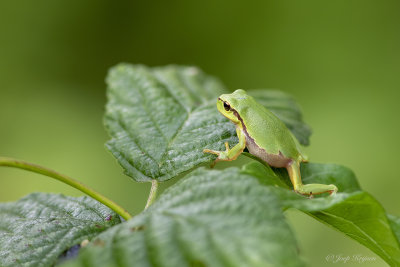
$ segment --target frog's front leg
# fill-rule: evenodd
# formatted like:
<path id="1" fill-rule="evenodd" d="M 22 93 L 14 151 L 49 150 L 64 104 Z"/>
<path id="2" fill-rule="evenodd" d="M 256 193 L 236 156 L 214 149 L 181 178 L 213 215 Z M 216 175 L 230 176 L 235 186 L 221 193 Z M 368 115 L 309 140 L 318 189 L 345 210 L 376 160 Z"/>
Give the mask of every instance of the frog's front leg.
<path id="1" fill-rule="evenodd" d="M 243 151 L 246 145 L 246 140 L 245 135 L 242 130 L 239 126 L 237 126 L 236 131 L 237 135 L 239 139 L 239 143 L 235 145 L 231 150 L 229 146 L 228 142 L 225 142 L 226 151 L 217 151 L 208 149 L 204 149 L 203 152 L 205 153 L 209 153 L 214 154 L 218 156 L 214 162 L 212 166 L 214 166 L 216 162 L 221 161 L 231 161 L 236 159 Z"/>
<path id="2" fill-rule="evenodd" d="M 336 186 L 332 184 L 328 185 L 322 184 L 309 184 L 303 185 L 301 179 L 300 166 L 298 162 L 292 162 L 287 168 L 291 182 L 292 182 L 294 189 L 294 191 L 300 194 L 305 195 L 312 197 L 313 195 L 325 193 L 329 192 L 332 195 L 337 194 L 335 193 L 339 190 Z"/>

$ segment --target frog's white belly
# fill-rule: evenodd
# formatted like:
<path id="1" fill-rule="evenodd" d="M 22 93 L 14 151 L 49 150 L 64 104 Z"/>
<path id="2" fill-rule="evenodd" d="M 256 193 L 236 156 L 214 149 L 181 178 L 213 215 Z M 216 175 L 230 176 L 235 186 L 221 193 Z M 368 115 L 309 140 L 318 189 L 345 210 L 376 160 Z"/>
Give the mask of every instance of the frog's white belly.
<path id="1" fill-rule="evenodd" d="M 271 166 L 276 168 L 287 167 L 292 161 L 292 159 L 284 157 L 280 151 L 279 154 L 271 154 L 267 153 L 264 149 L 260 148 L 250 136 L 249 137 L 247 133 L 244 129 L 243 131 L 246 137 L 246 146 L 250 153 L 256 156 L 266 162 Z"/>

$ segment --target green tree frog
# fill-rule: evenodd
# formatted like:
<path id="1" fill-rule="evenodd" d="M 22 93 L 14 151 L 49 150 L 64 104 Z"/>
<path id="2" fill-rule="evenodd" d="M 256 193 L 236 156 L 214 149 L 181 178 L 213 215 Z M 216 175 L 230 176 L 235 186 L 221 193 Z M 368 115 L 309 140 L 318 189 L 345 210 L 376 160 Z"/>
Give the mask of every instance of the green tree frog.
<path id="1" fill-rule="evenodd" d="M 327 192 L 334 195 L 338 190 L 336 186 L 332 184 L 328 185 L 322 184 L 309 184 L 303 185 L 301 180 L 300 163 L 306 161 L 306 157 L 301 152 L 300 145 L 294 136 L 282 121 L 262 105 L 256 102 L 254 98 L 241 89 L 239 89 L 230 94 L 224 94 L 219 97 L 217 103 L 217 110 L 234 123 L 236 127 L 236 133 L 240 142 L 230 149 L 228 142 L 225 143 L 226 151 L 216 151 L 208 149 L 204 149 L 204 153 L 211 153 L 218 156 L 215 162 L 220 161 L 231 161 L 236 159 L 243 151 L 246 146 L 250 153 L 273 167 L 279 168 L 286 167 L 295 192 L 300 194 L 311 196 Z"/>

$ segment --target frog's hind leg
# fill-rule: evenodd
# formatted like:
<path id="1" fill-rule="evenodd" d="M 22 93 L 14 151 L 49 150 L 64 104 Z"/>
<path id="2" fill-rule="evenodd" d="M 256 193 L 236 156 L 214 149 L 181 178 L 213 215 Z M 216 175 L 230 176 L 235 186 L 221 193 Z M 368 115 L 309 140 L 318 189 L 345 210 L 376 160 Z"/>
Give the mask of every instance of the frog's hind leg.
<path id="1" fill-rule="evenodd" d="M 285 168 L 287 168 L 291 182 L 292 182 L 294 189 L 294 191 L 300 194 L 305 195 L 312 196 L 318 194 L 326 193 L 330 193 L 332 195 L 336 194 L 338 190 L 336 186 L 332 184 L 331 185 L 319 184 L 309 184 L 303 185 L 301 179 L 300 166 L 298 162 L 293 161 Z"/>

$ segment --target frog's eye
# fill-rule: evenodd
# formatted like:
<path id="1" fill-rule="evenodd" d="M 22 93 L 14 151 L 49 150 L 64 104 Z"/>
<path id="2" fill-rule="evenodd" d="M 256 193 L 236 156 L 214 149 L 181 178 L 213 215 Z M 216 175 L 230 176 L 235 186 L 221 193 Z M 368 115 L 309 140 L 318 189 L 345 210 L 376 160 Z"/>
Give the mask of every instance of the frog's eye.
<path id="1" fill-rule="evenodd" d="M 230 109 L 231 109 L 229 104 L 226 102 L 224 102 L 224 108 L 226 111 L 230 111 Z"/>

